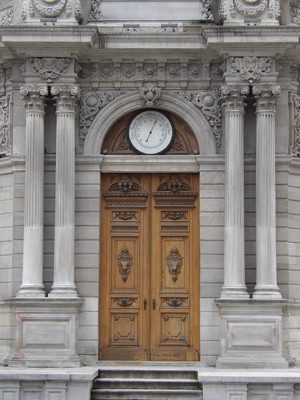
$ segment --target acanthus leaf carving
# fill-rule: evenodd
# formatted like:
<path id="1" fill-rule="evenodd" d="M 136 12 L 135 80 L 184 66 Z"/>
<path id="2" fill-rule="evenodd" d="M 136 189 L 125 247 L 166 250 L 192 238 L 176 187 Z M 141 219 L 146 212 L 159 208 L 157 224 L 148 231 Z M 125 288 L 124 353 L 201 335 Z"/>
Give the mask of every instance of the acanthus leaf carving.
<path id="1" fill-rule="evenodd" d="M 245 56 L 247 57 L 229 57 L 229 68 L 230 72 L 239 73 L 242 79 L 247 81 L 252 84 L 254 82 L 260 80 L 262 74 L 266 74 L 270 73 L 275 63 L 274 58 L 269 57 Z"/>
<path id="2" fill-rule="evenodd" d="M 121 252 L 117 257 L 117 264 L 119 268 L 119 273 L 121 274 L 123 282 L 126 282 L 128 278 L 128 274 L 129 274 L 131 270 L 133 257 L 130 254 L 129 250 L 127 246 L 123 246 L 122 250 L 121 248 Z"/>
<path id="3" fill-rule="evenodd" d="M 204 116 L 208 122 L 211 128 L 216 141 L 217 146 L 220 147 L 222 142 L 222 114 L 220 100 L 220 90 L 218 89 L 207 91 L 180 91 L 172 92 L 184 98 L 188 101 L 192 103 L 201 110 Z"/>
<path id="4" fill-rule="evenodd" d="M 169 255 L 167 257 L 167 264 L 170 275 L 171 274 L 173 282 L 175 283 L 176 282 L 181 271 L 182 264 L 183 258 L 180 254 L 180 253 L 176 245 L 174 245 L 171 250 Z"/>
<path id="5" fill-rule="evenodd" d="M 34 71 L 39 74 L 41 79 L 51 83 L 58 78 L 62 73 L 66 73 L 69 67 L 71 62 L 71 58 L 51 57 L 45 57 L 41 58 L 37 57 L 31 59 L 31 64 Z"/>

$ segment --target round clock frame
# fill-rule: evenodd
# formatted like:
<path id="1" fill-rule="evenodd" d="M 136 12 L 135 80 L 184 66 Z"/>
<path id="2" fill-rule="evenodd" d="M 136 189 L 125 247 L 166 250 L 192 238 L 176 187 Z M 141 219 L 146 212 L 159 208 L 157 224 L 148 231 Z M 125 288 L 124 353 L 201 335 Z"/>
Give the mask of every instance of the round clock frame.
<path id="1" fill-rule="evenodd" d="M 156 155 L 165 153 L 172 146 L 174 135 L 174 130 L 172 122 L 166 114 L 160 110 L 156 109 L 144 109 L 140 111 L 133 117 L 128 126 L 128 140 L 133 149 L 139 154 L 150 155 Z"/>

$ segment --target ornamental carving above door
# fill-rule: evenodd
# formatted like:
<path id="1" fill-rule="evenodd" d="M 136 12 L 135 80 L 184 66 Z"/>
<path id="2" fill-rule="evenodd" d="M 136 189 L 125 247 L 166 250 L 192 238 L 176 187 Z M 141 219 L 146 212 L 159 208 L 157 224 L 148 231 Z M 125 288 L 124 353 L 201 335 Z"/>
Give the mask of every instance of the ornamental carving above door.
<path id="1" fill-rule="evenodd" d="M 104 174 L 102 178 L 101 217 L 101 254 L 100 277 L 99 332 L 100 342 L 99 359 L 117 360 L 199 360 L 199 237 L 198 174 Z"/>

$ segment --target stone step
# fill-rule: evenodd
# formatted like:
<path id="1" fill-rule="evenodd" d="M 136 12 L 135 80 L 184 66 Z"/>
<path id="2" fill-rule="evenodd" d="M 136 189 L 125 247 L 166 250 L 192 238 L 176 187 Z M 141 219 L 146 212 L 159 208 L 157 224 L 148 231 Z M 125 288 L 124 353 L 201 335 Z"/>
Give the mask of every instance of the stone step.
<path id="1" fill-rule="evenodd" d="M 121 399 L 125 400 L 155 400 L 153 399 L 162 400 L 202 400 L 202 391 L 188 390 L 183 390 L 143 389 L 133 390 L 135 389 L 100 389 L 96 390 L 92 389 L 92 400 L 117 400 Z"/>
<path id="2" fill-rule="evenodd" d="M 111 369 L 101 369 L 100 372 L 101 379 L 110 378 L 122 379 L 123 378 L 128 379 L 132 378 L 137 379 L 163 379 L 186 380 L 193 380 L 198 381 L 197 372 L 190 370 L 182 370 L 178 369 L 174 370 L 162 369 L 123 369 L 113 368 Z"/>
<path id="3" fill-rule="evenodd" d="M 108 388 L 106 389 L 121 387 L 125 389 L 130 388 L 137 389 L 141 388 L 145 389 L 149 388 L 154 389 L 158 389 L 163 387 L 164 389 L 181 390 L 199 390 L 199 385 L 198 381 L 190 379 L 148 379 L 118 378 L 104 378 L 100 377 L 94 381 L 94 388 L 97 389 Z"/>

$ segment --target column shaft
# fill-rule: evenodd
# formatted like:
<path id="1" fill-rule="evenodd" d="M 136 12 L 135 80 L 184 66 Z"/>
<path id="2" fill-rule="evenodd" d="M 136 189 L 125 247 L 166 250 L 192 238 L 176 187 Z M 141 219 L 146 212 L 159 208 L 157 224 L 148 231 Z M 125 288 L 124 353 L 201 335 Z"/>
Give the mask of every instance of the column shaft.
<path id="1" fill-rule="evenodd" d="M 254 298 L 271 298 L 280 299 L 281 295 L 278 288 L 277 283 L 276 244 L 276 196 L 275 173 L 275 124 L 276 102 L 275 94 L 279 93 L 279 87 L 271 88 L 254 87 L 253 90 L 256 97 L 256 113 L 257 117 L 256 132 L 257 147 L 256 152 L 257 156 L 256 161 L 256 255 L 257 259 L 256 268 L 256 284 Z"/>
<path id="2" fill-rule="evenodd" d="M 225 219 L 224 242 L 224 285 L 222 289 L 221 298 L 247 298 L 248 295 L 245 284 L 245 261 L 244 238 L 244 96 L 247 92 L 247 88 L 231 88 L 227 87 L 225 90 L 226 97 L 224 102 L 225 116 L 225 134 L 226 138 L 225 147 L 225 155 L 226 159 L 225 168 Z"/>
<path id="3" fill-rule="evenodd" d="M 50 297 L 78 297 L 74 281 L 74 242 L 75 220 L 75 108 L 77 92 L 77 87 L 71 88 L 59 88 L 55 87 L 51 89 L 56 96 L 57 111 L 56 154 L 56 181 L 55 204 L 55 236 L 54 259 L 54 279 Z"/>
<path id="4" fill-rule="evenodd" d="M 47 93 L 47 88 L 41 87 L 22 87 L 21 93 L 25 102 L 26 114 L 26 135 L 25 166 L 25 193 L 24 216 L 24 232 L 23 255 L 22 285 L 17 295 L 19 297 L 45 297 L 43 282 L 43 223 L 44 201 L 44 97 Z"/>

